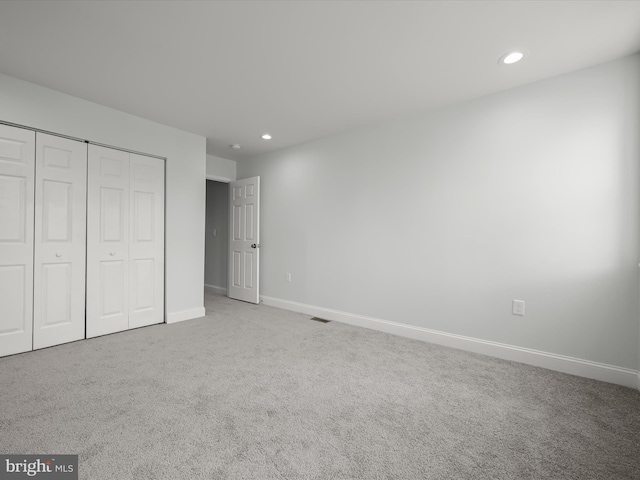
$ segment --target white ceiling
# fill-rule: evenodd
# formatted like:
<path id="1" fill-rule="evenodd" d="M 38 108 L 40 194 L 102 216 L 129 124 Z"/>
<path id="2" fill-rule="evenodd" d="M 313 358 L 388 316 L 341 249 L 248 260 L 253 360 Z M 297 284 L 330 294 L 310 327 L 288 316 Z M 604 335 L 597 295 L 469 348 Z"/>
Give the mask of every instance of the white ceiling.
<path id="1" fill-rule="evenodd" d="M 326 136 L 390 117 L 472 98 L 640 52 L 640 1 L 473 1 L 168 1 L 0 2 L 0 72 L 207 137 L 207 153 L 236 160 Z M 529 52 L 523 61 L 510 67 L 497 65 L 498 57 L 517 48 Z M 264 131 L 274 135 L 269 143 L 259 138 Z M 239 151 L 228 148 L 233 142 L 243 145 Z"/>

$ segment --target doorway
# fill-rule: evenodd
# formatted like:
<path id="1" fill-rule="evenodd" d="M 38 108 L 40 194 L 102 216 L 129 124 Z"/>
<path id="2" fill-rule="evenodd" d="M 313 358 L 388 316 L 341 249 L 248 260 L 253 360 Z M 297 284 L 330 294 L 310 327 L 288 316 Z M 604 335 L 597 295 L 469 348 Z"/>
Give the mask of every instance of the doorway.
<path id="1" fill-rule="evenodd" d="M 229 229 L 229 184 L 207 179 L 206 184 L 206 209 L 205 232 L 205 292 L 223 295 L 227 295 L 227 282 Z"/>

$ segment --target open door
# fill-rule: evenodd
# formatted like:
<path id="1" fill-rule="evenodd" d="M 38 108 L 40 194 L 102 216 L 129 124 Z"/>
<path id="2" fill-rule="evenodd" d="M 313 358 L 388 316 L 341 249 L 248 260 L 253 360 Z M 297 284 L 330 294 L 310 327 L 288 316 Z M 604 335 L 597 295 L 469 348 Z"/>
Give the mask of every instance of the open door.
<path id="1" fill-rule="evenodd" d="M 259 250 L 260 246 L 259 223 L 260 199 L 260 177 L 252 177 L 246 179 L 230 182 L 229 192 L 230 198 L 229 206 L 230 210 L 229 256 L 228 279 L 228 298 L 259 304 Z"/>

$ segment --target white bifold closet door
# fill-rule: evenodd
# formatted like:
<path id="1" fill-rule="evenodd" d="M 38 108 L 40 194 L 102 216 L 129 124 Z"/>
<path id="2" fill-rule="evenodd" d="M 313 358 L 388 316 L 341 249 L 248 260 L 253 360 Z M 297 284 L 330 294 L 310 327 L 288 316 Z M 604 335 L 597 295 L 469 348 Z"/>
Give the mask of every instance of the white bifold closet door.
<path id="1" fill-rule="evenodd" d="M 8 355 L 32 350 L 33 306 L 33 243 L 34 213 L 34 180 L 35 132 L 0 124 L 0 356 Z"/>
<path id="2" fill-rule="evenodd" d="M 164 160 L 135 154 L 130 154 L 130 231 L 129 254 L 130 282 L 129 315 L 129 328 L 135 328 L 164 322 L 164 172 Z"/>
<path id="3" fill-rule="evenodd" d="M 36 138 L 35 225 L 33 348 L 38 349 L 85 338 L 85 276 L 86 228 L 87 143 L 45 134 L 37 133 Z"/>
<path id="4" fill-rule="evenodd" d="M 87 276 L 86 334 L 88 338 L 129 329 L 164 322 L 164 160 L 97 146 L 90 145 L 88 159 Z"/>

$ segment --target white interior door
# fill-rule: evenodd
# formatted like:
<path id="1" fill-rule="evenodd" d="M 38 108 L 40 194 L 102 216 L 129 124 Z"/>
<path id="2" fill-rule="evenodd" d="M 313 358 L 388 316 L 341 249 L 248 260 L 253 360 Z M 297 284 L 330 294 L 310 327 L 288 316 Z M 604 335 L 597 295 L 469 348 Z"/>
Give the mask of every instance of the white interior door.
<path id="1" fill-rule="evenodd" d="M 164 322 L 164 161 L 160 159 L 130 154 L 130 230 L 129 263 L 130 269 L 129 328 L 135 328 Z"/>
<path id="2" fill-rule="evenodd" d="M 36 137 L 35 239 L 33 339 L 34 349 L 42 348 L 81 339 L 85 337 L 85 273 L 86 225 L 87 143 L 39 133 Z"/>
<path id="3" fill-rule="evenodd" d="M 129 221 L 130 183 L 129 153 L 93 145 L 89 145 L 88 155 L 87 254 L 87 281 L 86 334 L 88 338 L 128 329 L 129 295 Z"/>
<path id="4" fill-rule="evenodd" d="M 3 125 L 0 125 L 0 356 L 32 350 L 33 346 L 32 332 L 33 324 L 33 256 L 35 132 Z"/>
<path id="5" fill-rule="evenodd" d="M 229 254 L 228 283 L 228 297 L 254 303 L 259 303 L 259 251 L 260 246 L 259 223 L 260 199 L 260 177 L 252 177 L 246 179 L 230 182 L 230 231 Z"/>

